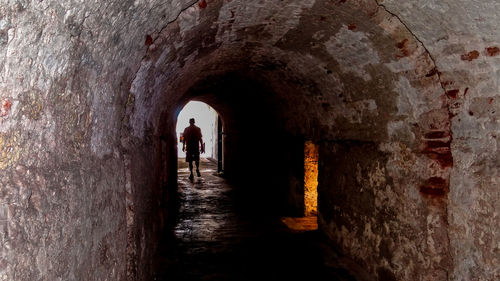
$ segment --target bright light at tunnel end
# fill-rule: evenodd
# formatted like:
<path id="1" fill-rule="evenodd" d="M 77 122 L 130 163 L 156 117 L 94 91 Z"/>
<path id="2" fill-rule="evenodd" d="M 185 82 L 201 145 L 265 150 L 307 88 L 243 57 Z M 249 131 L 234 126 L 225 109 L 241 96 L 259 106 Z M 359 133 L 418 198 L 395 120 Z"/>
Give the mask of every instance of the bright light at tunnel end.
<path id="1" fill-rule="evenodd" d="M 202 157 L 209 158 L 214 158 L 214 147 L 216 144 L 217 130 L 217 119 L 218 115 L 216 111 L 206 103 L 195 101 L 189 101 L 184 107 L 178 115 L 176 127 L 176 133 L 178 144 L 178 148 L 177 153 L 179 158 L 183 158 L 187 155 L 182 150 L 182 144 L 179 142 L 181 133 L 183 133 L 184 129 L 189 126 L 189 118 L 195 118 L 195 125 L 201 129 L 205 146 L 206 153 L 201 155 Z"/>

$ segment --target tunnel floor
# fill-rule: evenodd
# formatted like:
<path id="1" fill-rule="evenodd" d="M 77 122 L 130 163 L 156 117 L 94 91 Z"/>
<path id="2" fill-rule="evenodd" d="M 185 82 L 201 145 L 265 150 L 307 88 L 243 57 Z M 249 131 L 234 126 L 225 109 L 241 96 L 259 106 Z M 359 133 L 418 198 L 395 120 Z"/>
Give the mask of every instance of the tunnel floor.
<path id="1" fill-rule="evenodd" d="M 261 204 L 249 204 L 236 192 L 237 188 L 216 175 L 216 165 L 207 160 L 202 161 L 200 170 L 202 174 L 201 178 L 195 177 L 194 183 L 188 180 L 189 172 L 183 159 L 179 163 L 178 187 L 179 191 L 179 208 L 175 221 L 163 236 L 160 247 L 157 272 L 154 280 L 246 280 L 330 280 L 351 281 L 356 279 L 340 266 L 324 262 L 324 248 L 323 239 L 318 231 L 297 232 L 289 230 L 276 216 L 267 215 Z"/>

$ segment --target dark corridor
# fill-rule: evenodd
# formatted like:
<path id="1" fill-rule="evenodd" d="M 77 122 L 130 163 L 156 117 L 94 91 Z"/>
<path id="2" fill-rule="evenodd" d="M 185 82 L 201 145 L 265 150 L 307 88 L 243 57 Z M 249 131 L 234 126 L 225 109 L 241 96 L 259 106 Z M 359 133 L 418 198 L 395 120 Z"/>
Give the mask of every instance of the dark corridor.
<path id="1" fill-rule="evenodd" d="M 158 269 L 155 280 L 277 280 L 357 280 L 340 266 L 341 260 L 332 249 L 326 249 L 319 231 L 299 232 L 292 232 L 266 207 L 247 200 L 245 195 L 239 194 L 236 187 L 230 184 L 224 179 L 216 176 L 217 164 L 203 159 L 201 163 L 202 178 L 195 178 L 193 183 L 188 180 L 188 170 L 182 158 L 179 162 L 178 188 L 179 192 L 179 209 L 174 223 L 166 231 L 161 242 Z M 339 264 L 325 264 L 322 259 L 327 252 L 329 256 L 327 260 L 337 259 Z"/>

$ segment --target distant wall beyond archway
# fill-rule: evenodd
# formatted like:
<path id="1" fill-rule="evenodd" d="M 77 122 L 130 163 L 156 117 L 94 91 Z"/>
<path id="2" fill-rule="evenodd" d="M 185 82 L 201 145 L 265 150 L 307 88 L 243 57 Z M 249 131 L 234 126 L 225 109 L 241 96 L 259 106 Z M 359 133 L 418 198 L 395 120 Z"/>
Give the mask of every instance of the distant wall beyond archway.
<path id="1" fill-rule="evenodd" d="M 217 152 L 218 132 L 217 128 L 219 115 L 215 110 L 207 104 L 197 101 L 189 101 L 182 109 L 177 117 L 176 132 L 177 140 L 179 140 L 178 145 L 177 154 L 179 158 L 184 158 L 186 153 L 182 151 L 181 135 L 186 127 L 189 126 L 189 120 L 193 117 L 195 120 L 195 125 L 201 129 L 204 143 L 205 143 L 205 153 L 200 156 L 214 160 L 217 160 Z"/>

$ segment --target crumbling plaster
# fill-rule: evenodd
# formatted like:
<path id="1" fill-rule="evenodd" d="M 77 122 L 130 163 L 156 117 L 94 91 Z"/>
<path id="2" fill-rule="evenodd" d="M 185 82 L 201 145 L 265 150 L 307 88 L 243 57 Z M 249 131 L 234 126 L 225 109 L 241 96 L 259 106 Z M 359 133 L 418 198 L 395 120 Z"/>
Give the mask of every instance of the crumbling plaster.
<path id="1" fill-rule="evenodd" d="M 499 34 L 495 27 L 500 6 L 494 1 L 377 1 L 372 0 L 304 1 L 219 0 L 184 1 L 43 1 L 12 1 L 0 3 L 0 67 L 0 153 L 0 242 L 0 278 L 18 280 L 117 280 L 147 279 L 159 221 L 151 218 L 159 217 L 159 180 L 160 159 L 151 157 L 159 148 L 157 137 L 168 135 L 174 113 L 184 101 L 193 97 L 190 89 L 200 81 L 218 81 L 231 72 L 268 86 L 275 94 L 272 100 L 285 130 L 320 143 L 320 226 L 344 253 L 365 264 L 374 277 L 402 280 L 498 280 L 499 242 L 497 132 Z M 370 204 L 365 213 L 356 211 L 356 198 L 366 199 Z M 352 174 L 343 180 L 339 167 L 348 168 Z M 338 201 L 335 196 L 347 196 L 347 201 Z M 357 158 L 344 154 L 349 149 Z M 353 202 L 351 208 L 345 209 L 346 202 Z"/>
<path id="2" fill-rule="evenodd" d="M 125 280 L 129 274 L 131 280 L 139 275 L 146 278 L 150 271 L 142 263 L 150 264 L 155 244 L 147 240 L 154 231 L 143 220 L 155 207 L 148 198 L 156 186 L 141 179 L 154 171 L 147 166 L 151 159 L 142 140 L 126 138 L 121 141 L 123 121 L 127 114 L 125 106 L 129 100 L 128 88 L 145 52 L 144 34 L 160 30 L 165 21 L 173 20 L 188 2 L 177 1 L 158 4 L 153 1 L 2 1 L 0 5 L 1 65 L 0 83 L 2 112 L 0 119 L 0 174 L 2 219 L 0 261 L 0 280 Z M 132 212 L 125 212 L 134 200 L 139 201 Z M 132 154 L 128 150 L 141 152 L 128 166 Z M 146 172 L 134 170 L 134 164 L 139 162 Z M 138 265 L 127 264 L 127 254 L 131 255 L 129 259 L 137 261 Z"/>
<path id="3" fill-rule="evenodd" d="M 403 4 L 398 1 L 378 1 L 389 10 L 397 15 L 425 45 L 434 58 L 441 77 L 442 84 L 448 94 L 453 138 L 451 146 L 454 162 L 454 166 L 451 174 L 448 213 L 450 242 L 453 264 L 449 279 L 454 280 L 494 280 L 499 278 L 500 250 L 498 243 L 500 236 L 498 229 L 500 224 L 499 209 L 500 192 L 498 186 L 498 145 L 497 137 L 499 129 L 498 116 L 498 98 L 499 90 L 498 77 L 500 32 L 494 27 L 499 20 L 500 4 L 496 1 L 419 1 Z"/>

